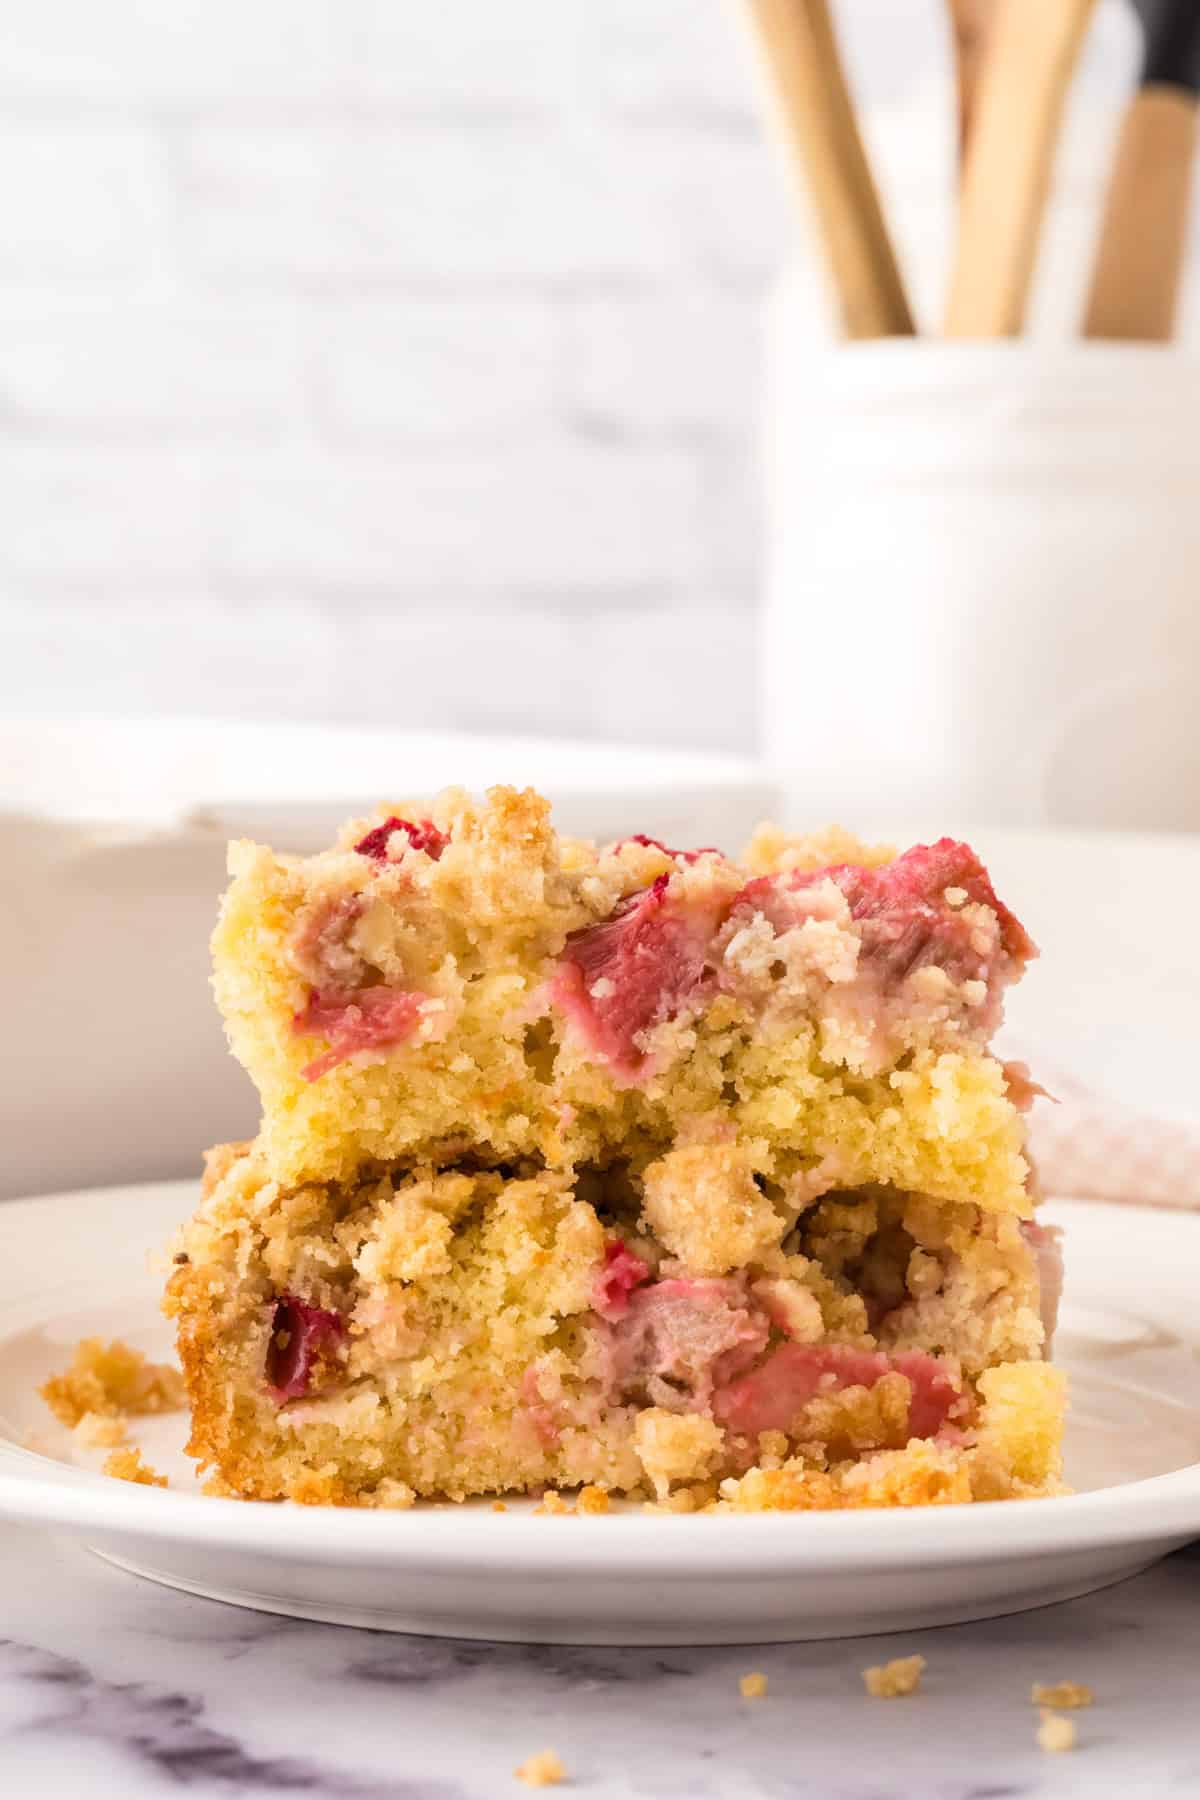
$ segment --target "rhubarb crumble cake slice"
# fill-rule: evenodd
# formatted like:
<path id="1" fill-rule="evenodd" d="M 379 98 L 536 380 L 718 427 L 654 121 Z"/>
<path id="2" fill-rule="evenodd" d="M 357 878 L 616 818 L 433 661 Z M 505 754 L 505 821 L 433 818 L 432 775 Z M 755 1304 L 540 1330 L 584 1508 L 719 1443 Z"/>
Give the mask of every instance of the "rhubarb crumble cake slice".
<path id="1" fill-rule="evenodd" d="M 643 836 L 604 848 L 558 839 L 539 796 L 495 788 L 481 808 L 452 790 L 425 815 L 417 808 L 350 825 L 339 848 L 302 860 L 242 842 L 231 849 L 232 880 L 214 938 L 215 988 L 233 1049 L 257 1085 L 263 1106 L 261 1144 L 274 1176 L 288 1182 L 353 1180 L 363 1169 L 478 1153 L 498 1159 L 533 1155 L 555 1170 L 624 1157 L 642 1165 L 666 1149 L 736 1141 L 758 1180 L 795 1198 L 870 1181 L 1027 1214 L 1023 1130 L 1002 1067 L 985 1053 L 1005 991 L 1034 949 L 969 847 L 946 840 L 896 856 L 837 834 L 803 841 L 762 833 L 740 864 L 713 849 L 673 851 Z"/>
<path id="2" fill-rule="evenodd" d="M 712 848 L 673 850 L 642 836 L 603 848 L 558 839 L 537 795 L 496 788 L 480 806 L 459 792 L 354 823 L 334 850 L 302 860 L 239 844 L 215 940 L 216 988 L 233 1044 L 263 1097 L 259 1139 L 212 1153 L 202 1208 L 181 1235 L 168 1293 L 193 1412 L 192 1449 L 224 1493 L 373 1506 L 563 1487 L 640 1494 L 674 1510 L 864 1506 L 1033 1495 L 1057 1491 L 1064 1384 L 1045 1359 L 1057 1296 L 1057 1243 L 1034 1219 L 1021 1113 L 1035 1089 L 988 1054 L 1004 991 L 1035 951 L 969 847 L 947 840 L 897 855 L 831 832 L 805 840 L 762 829 L 739 862 Z"/>

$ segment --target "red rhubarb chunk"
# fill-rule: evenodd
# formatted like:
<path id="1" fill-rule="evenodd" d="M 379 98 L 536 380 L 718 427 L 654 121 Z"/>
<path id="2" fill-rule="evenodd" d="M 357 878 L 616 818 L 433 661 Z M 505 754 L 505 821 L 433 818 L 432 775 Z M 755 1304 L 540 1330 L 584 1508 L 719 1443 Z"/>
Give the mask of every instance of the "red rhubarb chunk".
<path id="1" fill-rule="evenodd" d="M 617 852 L 626 844 L 631 843 L 647 848 L 655 848 L 673 859 L 682 859 L 685 863 L 692 864 L 705 854 L 723 855 L 721 851 L 715 847 L 709 846 L 686 850 L 673 849 L 665 845 L 662 841 L 644 834 L 635 834 L 619 841 L 614 847 Z"/>
<path id="2" fill-rule="evenodd" d="M 291 1295 L 284 1295 L 275 1305 L 266 1359 L 266 1377 L 272 1397 L 280 1404 L 307 1394 L 317 1378 L 341 1357 L 345 1334 L 345 1323 L 338 1313 L 306 1303 Z"/>
<path id="3" fill-rule="evenodd" d="M 649 1274 L 649 1266 L 618 1238 L 607 1243 L 603 1264 L 593 1283 L 592 1296 L 592 1307 L 604 1320 L 613 1321 L 623 1318 L 628 1311 L 631 1293 L 645 1282 Z"/>
<path id="4" fill-rule="evenodd" d="M 1036 955 L 1036 948 L 1019 920 L 997 897 L 986 869 L 970 845 L 944 837 L 932 845 L 917 845 L 891 863 L 871 870 L 847 864 L 796 879 L 797 886 L 827 877 L 833 879 L 846 896 L 854 919 L 872 927 L 877 953 L 901 973 L 920 960 L 944 960 L 924 953 L 939 948 L 964 956 L 971 927 L 945 899 L 946 890 L 963 890 L 970 902 L 985 905 L 998 916 L 1003 949 L 1019 964 Z"/>
<path id="5" fill-rule="evenodd" d="M 413 848 L 425 852 L 435 861 L 439 859 L 450 840 L 429 819 L 412 822 L 393 815 L 366 834 L 354 847 L 357 852 L 380 862 L 388 861 L 389 842 L 395 832 L 404 833 Z"/>
<path id="6" fill-rule="evenodd" d="M 808 1346 L 791 1343 L 776 1349 L 759 1367 L 722 1387 L 713 1397 L 713 1414 L 718 1421 L 739 1434 L 753 1435 L 766 1430 L 788 1430 L 796 1416 L 819 1394 L 833 1393 L 851 1386 L 873 1387 L 887 1372 L 898 1372 L 908 1379 L 912 1388 L 908 1426 L 909 1436 L 925 1438 L 935 1436 L 964 1397 L 942 1366 L 924 1351 L 906 1351 L 893 1354 L 865 1351 L 842 1345 Z"/>
<path id="7" fill-rule="evenodd" d="M 293 1031 L 300 1036 L 326 1036 L 330 1047 L 301 1070 L 302 1077 L 313 1082 L 358 1052 L 387 1048 L 405 1041 L 417 1027 L 426 996 L 421 993 L 378 986 L 351 993 L 314 990 L 304 1011 L 293 1018 Z"/>
<path id="8" fill-rule="evenodd" d="M 750 1303 L 743 1283 L 736 1280 L 685 1277 L 654 1282 L 631 1294 L 626 1312 L 611 1333 L 612 1373 L 618 1392 L 642 1392 L 656 1404 L 677 1408 L 681 1404 L 705 1404 L 713 1391 L 751 1366 L 767 1346 L 770 1325 L 765 1314 Z"/>
<path id="9" fill-rule="evenodd" d="M 706 964 L 714 922 L 711 909 L 676 904 L 667 893 L 669 877 L 664 874 L 650 887 L 624 900 L 608 920 L 573 934 L 563 950 L 551 991 L 555 1001 L 576 1027 L 591 1051 L 627 1079 L 636 1079 L 647 1062 L 639 1038 L 651 1028 L 678 1015 L 696 995 L 706 979 Z"/>
<path id="10" fill-rule="evenodd" d="M 738 900 L 766 913 L 781 931 L 797 921 L 788 918 L 788 897 L 830 880 L 842 891 L 863 941 L 859 968 L 874 968 L 886 983 L 898 982 L 918 967 L 935 963 L 958 981 L 998 976 L 999 984 L 1018 975 L 1025 962 L 1037 954 L 1036 947 L 1015 915 L 998 900 L 984 865 L 968 845 L 945 838 L 932 845 L 914 847 L 891 863 L 874 869 L 848 864 L 755 879 L 742 892 Z M 1003 971 L 996 971 L 979 945 L 973 922 L 962 914 L 966 901 L 985 904 L 999 921 Z M 967 898 L 956 907 L 945 899 L 946 890 L 959 890 Z"/>

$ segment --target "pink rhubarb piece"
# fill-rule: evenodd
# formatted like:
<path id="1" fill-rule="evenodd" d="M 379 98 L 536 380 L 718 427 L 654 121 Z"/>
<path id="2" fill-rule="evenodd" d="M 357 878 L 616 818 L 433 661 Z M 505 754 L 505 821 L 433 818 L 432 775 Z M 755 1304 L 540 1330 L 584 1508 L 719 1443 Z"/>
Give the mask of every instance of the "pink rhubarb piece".
<path id="1" fill-rule="evenodd" d="M 405 1041 L 417 1027 L 426 995 L 377 985 L 352 994 L 314 992 L 304 1012 L 295 1016 L 292 1029 L 300 1036 L 324 1035 L 330 1047 L 301 1070 L 304 1080 L 314 1081 L 359 1052 L 390 1047 Z"/>
<path id="2" fill-rule="evenodd" d="M 851 1386 L 873 1387 L 886 1373 L 897 1372 L 908 1378 L 912 1388 L 908 1429 L 911 1437 L 934 1437 L 962 1401 L 962 1393 L 936 1359 L 921 1351 L 906 1351 L 893 1354 L 866 1351 L 840 1345 L 819 1346 L 787 1344 L 774 1351 L 759 1367 L 721 1388 L 714 1396 L 713 1411 L 718 1421 L 737 1433 L 752 1435 L 768 1430 L 788 1430 L 795 1417 L 819 1394 L 836 1392 Z"/>
<path id="3" fill-rule="evenodd" d="M 667 876 L 663 874 L 651 886 L 623 901 L 609 919 L 571 935 L 563 951 L 551 991 L 555 1001 L 577 1028 L 589 1048 L 623 1078 L 633 1080 L 644 1072 L 646 1059 L 638 1039 L 653 1027 L 678 1015 L 696 995 L 705 980 L 707 956 L 714 926 L 711 908 L 691 908 L 670 898 Z"/>
<path id="4" fill-rule="evenodd" d="M 628 1310 L 631 1293 L 647 1280 L 649 1269 L 647 1263 L 635 1254 L 618 1238 L 606 1245 L 604 1262 L 593 1283 L 592 1298 L 593 1309 L 608 1322 L 623 1318 Z"/>

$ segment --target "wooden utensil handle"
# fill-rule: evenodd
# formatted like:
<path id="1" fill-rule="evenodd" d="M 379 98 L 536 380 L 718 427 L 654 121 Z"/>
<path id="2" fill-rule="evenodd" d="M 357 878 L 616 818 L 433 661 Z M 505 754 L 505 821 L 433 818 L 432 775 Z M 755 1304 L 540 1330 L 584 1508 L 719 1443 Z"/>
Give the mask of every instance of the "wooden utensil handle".
<path id="1" fill-rule="evenodd" d="M 789 161 L 812 199 L 831 272 L 846 336 L 857 339 L 913 333 L 913 320 L 844 77 L 826 0 L 745 0 Z"/>
<path id="2" fill-rule="evenodd" d="M 1164 341 L 1172 336 L 1186 246 L 1197 134 L 1197 97 L 1180 87 L 1151 85 L 1141 90 L 1127 109 L 1120 129 L 1083 325 L 1085 337 Z"/>
<path id="3" fill-rule="evenodd" d="M 960 167 L 964 164 L 974 122 L 995 0 L 948 0 L 953 37 L 958 119 L 958 148 Z"/>
<path id="4" fill-rule="evenodd" d="M 1011 0 L 999 10 L 985 62 L 975 121 L 963 175 L 958 237 L 945 323 L 947 336 L 991 338 L 1018 334 L 1022 328 L 1064 99 L 1094 0 Z"/>

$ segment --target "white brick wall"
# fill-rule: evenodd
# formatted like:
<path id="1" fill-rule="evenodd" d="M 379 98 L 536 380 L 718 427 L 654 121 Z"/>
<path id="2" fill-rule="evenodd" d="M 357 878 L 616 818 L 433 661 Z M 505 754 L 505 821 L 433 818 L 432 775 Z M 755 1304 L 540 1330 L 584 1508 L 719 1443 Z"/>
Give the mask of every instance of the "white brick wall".
<path id="1" fill-rule="evenodd" d="M 217 713 L 452 724 L 749 748 L 754 743 L 758 338 L 761 295 L 794 230 L 737 42 L 731 0 L 115 0 L 42 0 L 7 10 L 0 43 L 0 704 L 12 711 Z M 841 0 L 854 65 L 888 98 L 911 85 L 941 27 L 940 0 Z"/>
<path id="2" fill-rule="evenodd" d="M 0 703 L 12 711 L 177 711 L 404 721 L 747 746 L 753 740 L 753 427 L 758 298 L 786 235 L 780 191 L 720 0 L 315 0 L 40 0 L 5 19 L 0 55 Z"/>

